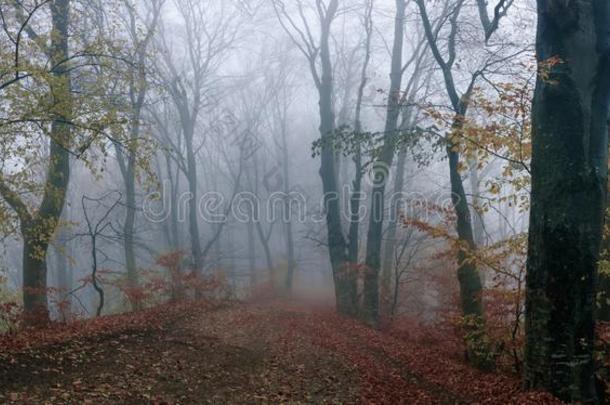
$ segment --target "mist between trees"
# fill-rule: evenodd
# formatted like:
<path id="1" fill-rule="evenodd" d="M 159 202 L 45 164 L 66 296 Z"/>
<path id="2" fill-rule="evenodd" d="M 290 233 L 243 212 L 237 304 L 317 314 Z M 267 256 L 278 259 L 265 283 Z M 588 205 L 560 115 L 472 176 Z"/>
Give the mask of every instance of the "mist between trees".
<path id="1" fill-rule="evenodd" d="M 99 318 L 133 311 L 134 317 L 185 302 L 242 302 L 249 312 L 261 296 L 283 300 L 262 310 L 272 312 L 294 302 L 330 305 L 343 320 L 355 320 L 365 330 L 404 336 L 391 328 L 408 325 L 412 336 L 427 336 L 474 368 L 520 380 L 524 389 L 547 391 L 566 403 L 603 403 L 610 369 L 610 228 L 607 224 L 608 120 L 610 101 L 610 2 L 601 0 L 0 0 L 0 309 L 0 331 L 11 334 L 80 319 Z"/>

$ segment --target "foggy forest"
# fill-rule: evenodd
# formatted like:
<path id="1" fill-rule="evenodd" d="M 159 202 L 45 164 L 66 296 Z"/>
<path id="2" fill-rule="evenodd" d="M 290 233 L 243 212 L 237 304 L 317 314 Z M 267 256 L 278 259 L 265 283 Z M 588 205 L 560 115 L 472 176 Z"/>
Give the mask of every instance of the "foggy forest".
<path id="1" fill-rule="evenodd" d="M 0 0 L 0 403 L 15 404 L 357 404 L 610 404 L 610 261 L 610 202 L 607 198 L 610 95 L 610 3 L 606 0 Z"/>

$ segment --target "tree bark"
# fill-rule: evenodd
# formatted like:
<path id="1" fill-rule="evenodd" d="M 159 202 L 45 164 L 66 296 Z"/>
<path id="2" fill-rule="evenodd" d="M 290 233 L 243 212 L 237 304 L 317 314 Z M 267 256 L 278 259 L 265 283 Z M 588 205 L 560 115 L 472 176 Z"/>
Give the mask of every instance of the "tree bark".
<path id="1" fill-rule="evenodd" d="M 374 183 L 371 195 L 371 206 L 367 238 L 366 257 L 366 270 L 364 278 L 363 305 L 363 311 L 367 322 L 376 325 L 379 320 L 379 273 L 381 265 L 381 251 L 386 183 L 395 152 L 396 137 L 400 108 L 402 77 L 403 73 L 402 64 L 406 2 L 402 0 L 396 0 L 396 9 L 390 80 L 390 85 L 383 144 L 381 154 L 377 161 L 373 163 L 374 177 Z"/>
<path id="2" fill-rule="evenodd" d="M 359 240 L 360 236 L 359 227 L 361 219 L 360 212 L 363 171 L 361 146 L 357 144 L 357 149 L 353 159 L 355 175 L 352 184 L 353 188 L 350 200 L 350 218 L 348 238 L 348 259 L 350 263 L 354 264 L 358 263 L 359 257 Z M 360 83 L 358 87 L 355 111 L 355 117 L 354 132 L 359 135 L 363 130 L 361 120 L 361 114 L 365 88 L 368 81 L 367 73 L 371 55 L 371 47 L 373 27 L 372 12 L 373 12 L 374 0 L 367 0 L 366 7 L 363 23 L 366 35 L 364 51 L 365 53 L 360 76 Z M 355 275 L 350 273 L 350 282 L 354 284 L 353 288 L 356 292 L 356 279 Z"/>
<path id="3" fill-rule="evenodd" d="M 442 72 L 446 90 L 455 114 L 450 133 L 446 140 L 447 145 L 446 150 L 449 164 L 451 197 L 457 221 L 456 228 L 459 244 L 457 255 L 457 272 L 460 291 L 461 307 L 465 323 L 464 330 L 466 334 L 465 338 L 469 360 L 475 365 L 482 368 L 487 368 L 492 366 L 485 337 L 485 324 L 484 309 L 481 302 L 482 284 L 476 264 L 472 260 L 468 260 L 469 251 L 473 251 L 476 247 L 468 203 L 459 169 L 460 165 L 460 155 L 458 150 L 464 121 L 469 105 L 472 92 L 479 73 L 473 74 L 469 86 L 461 96 L 458 93 L 454 79 L 452 69 L 456 59 L 456 40 L 458 29 L 458 19 L 465 0 L 459 0 L 449 19 L 451 29 L 448 40 L 448 60 L 444 59 L 438 46 L 437 39 L 428 17 L 424 0 L 415 0 L 420 11 L 423 25 L 429 46 L 434 57 Z"/>
<path id="4" fill-rule="evenodd" d="M 290 157 L 288 145 L 288 132 L 286 118 L 286 108 L 284 105 L 283 113 L 281 117 L 281 145 L 283 177 L 284 203 L 283 207 L 284 213 L 284 230 L 286 238 L 287 272 L 284 286 L 287 293 L 291 292 L 293 287 L 294 275 L 296 265 L 293 230 L 290 193 L 291 182 L 290 181 Z"/>
<path id="5" fill-rule="evenodd" d="M 38 211 L 33 218 L 26 219 L 22 214 L 21 227 L 24 242 L 23 255 L 23 288 L 24 310 L 35 321 L 47 322 L 49 317 L 47 298 L 47 268 L 46 259 L 49 243 L 55 232 L 65 201 L 70 174 L 69 149 L 71 138 L 71 130 L 69 125 L 71 112 L 71 85 L 69 69 L 65 62 L 68 58 L 68 35 L 70 0 L 57 0 L 51 3 L 52 27 L 50 54 L 54 68 L 51 74 L 56 83 L 52 88 L 51 95 L 53 102 L 51 113 L 54 117 L 51 126 L 49 161 L 43 197 Z"/>
<path id="6" fill-rule="evenodd" d="M 392 199 L 390 209 L 395 220 L 391 221 L 388 225 L 387 234 L 383 248 L 382 277 L 381 290 L 382 308 L 382 312 L 387 315 L 390 311 L 390 301 L 392 278 L 392 271 L 396 265 L 394 255 L 395 253 L 396 239 L 398 225 L 397 221 L 400 214 L 402 194 L 404 186 L 404 175 L 407 151 L 403 149 L 399 153 L 396 168 L 396 179 L 394 185 L 394 198 Z"/>
<path id="7" fill-rule="evenodd" d="M 610 321 L 610 274 L 608 274 L 608 265 L 610 262 L 610 236 L 606 233 L 602 241 L 600 252 L 600 260 L 605 261 L 605 272 L 600 271 L 598 277 L 598 292 L 596 301 L 597 303 L 597 308 L 596 317 L 598 321 Z M 606 227 L 608 226 L 608 213 L 610 209 L 610 206 L 607 201 L 605 221 Z"/>
<path id="8" fill-rule="evenodd" d="M 403 147 L 399 152 L 396 169 L 396 178 L 394 184 L 393 196 L 390 209 L 393 217 L 388 225 L 387 232 L 383 249 L 382 276 L 381 292 L 382 300 L 382 310 L 384 314 L 389 314 L 393 312 L 392 308 L 395 307 L 398 290 L 396 285 L 391 289 L 393 271 L 396 265 L 395 260 L 396 238 L 400 213 L 402 206 L 403 193 L 405 180 L 405 168 L 407 160 L 407 150 Z M 404 108 L 402 115 L 401 131 L 409 131 L 415 123 L 416 115 L 412 107 L 408 106 Z M 413 92 L 408 98 L 408 103 L 410 103 L 415 95 Z M 413 83 L 415 83 L 414 89 L 419 79 L 415 77 Z"/>
<path id="9" fill-rule="evenodd" d="M 596 299 L 597 305 L 596 318 L 600 321 L 610 321 L 610 254 L 610 237 L 609 226 L 610 200 L 607 195 L 606 199 L 605 218 L 605 225 L 603 238 L 600 251 L 600 260 L 604 265 L 600 269 L 598 276 L 598 291 Z M 609 121 L 608 132 L 610 136 L 610 123 Z"/>
<path id="10" fill-rule="evenodd" d="M 527 388 L 548 390 L 564 401 L 576 403 L 595 403 L 598 399 L 595 387 L 593 349 L 595 288 L 607 190 L 607 122 L 610 90 L 610 4 L 601 0 L 577 1 L 538 0 L 537 56 L 540 64 L 532 111 L 532 190 L 526 286 L 526 317 L 525 384 Z"/>
<path id="11" fill-rule="evenodd" d="M 482 216 L 483 214 L 478 210 L 480 206 L 480 179 L 478 165 L 478 160 L 476 157 L 468 160 L 470 187 L 472 198 L 472 209 L 471 209 L 473 221 L 473 228 L 474 238 L 476 246 L 483 246 L 485 239 L 485 231 L 484 220 Z"/>
<path id="12" fill-rule="evenodd" d="M 455 149 L 454 145 L 450 143 L 446 149 L 449 165 L 452 201 L 456 215 L 457 223 L 456 227 L 458 238 L 461 243 L 457 254 L 458 268 L 457 272 L 460 288 L 460 296 L 462 311 L 464 316 L 468 322 L 478 323 L 483 320 L 484 314 L 481 295 L 483 290 L 481 279 L 476 265 L 469 257 L 476 248 L 470 212 L 464 187 L 459 168 L 460 155 Z M 454 127 L 454 133 L 462 129 L 464 114 L 455 117 Z M 471 325 L 478 329 L 477 325 Z"/>
<path id="13" fill-rule="evenodd" d="M 55 260 L 55 270 L 57 279 L 56 284 L 58 291 L 58 311 L 62 321 L 65 321 L 69 319 L 71 315 L 71 295 L 67 294 L 72 287 L 72 281 L 71 266 L 69 262 L 70 253 L 65 230 L 62 229 L 56 239 L 54 252 Z"/>
<path id="14" fill-rule="evenodd" d="M 335 164 L 335 151 L 330 142 L 322 142 L 321 161 L 321 167 L 319 173 L 322 180 L 326 215 L 329 255 L 332 269 L 337 308 L 340 313 L 354 316 L 356 304 L 356 292 L 352 290 L 349 282 L 346 239 L 343 234 L 340 210 L 339 192 L 336 175 Z M 327 9 L 326 18 L 322 21 L 320 45 L 320 55 L 322 74 L 318 85 L 319 99 L 320 125 L 319 130 L 323 140 L 328 139 L 334 135 L 335 127 L 335 122 L 332 99 L 333 95 L 333 72 L 330 54 L 329 42 L 330 36 L 330 27 L 338 6 L 338 0 L 331 0 Z"/>
<path id="15" fill-rule="evenodd" d="M 203 270 L 203 257 L 199 231 L 198 216 L 198 185 L 196 160 L 193 148 L 194 124 L 191 119 L 183 123 L 183 129 L 185 132 L 185 140 L 187 167 L 187 179 L 190 196 L 188 204 L 189 230 L 191 242 L 191 249 L 193 261 L 193 270 L 200 276 Z"/>
<path id="16" fill-rule="evenodd" d="M 123 227 L 124 241 L 123 245 L 126 263 L 127 277 L 129 288 L 134 289 L 138 287 L 138 283 L 137 268 L 134 245 L 134 235 L 136 208 L 135 187 L 135 152 L 130 151 L 126 172 L 124 177 L 126 196 L 126 206 L 125 221 Z M 133 302 L 134 309 L 137 310 L 140 305 L 138 302 Z"/>
<path id="17" fill-rule="evenodd" d="M 250 217 L 247 223 L 247 227 L 248 261 L 248 266 L 250 282 L 250 287 L 251 289 L 255 288 L 257 284 L 256 263 L 255 241 L 254 228 L 254 224 L 252 216 L 254 214 L 250 213 Z"/>
<path id="18" fill-rule="evenodd" d="M 23 240 L 23 292 L 24 310 L 27 315 L 28 321 L 34 323 L 44 323 L 48 322 L 49 318 L 47 298 L 47 273 L 46 252 L 48 248 L 48 242 L 45 241 L 46 238 L 40 238 L 35 225 L 21 225 Z"/>

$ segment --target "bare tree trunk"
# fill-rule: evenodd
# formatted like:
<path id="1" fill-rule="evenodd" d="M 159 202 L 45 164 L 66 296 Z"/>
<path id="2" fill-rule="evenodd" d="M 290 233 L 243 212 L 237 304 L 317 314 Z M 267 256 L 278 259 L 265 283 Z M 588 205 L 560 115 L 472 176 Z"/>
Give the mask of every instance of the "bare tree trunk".
<path id="1" fill-rule="evenodd" d="M 128 281 L 129 287 L 133 289 L 138 287 L 137 267 L 134 248 L 134 234 L 136 207 L 135 188 L 135 157 L 133 153 L 130 153 L 127 172 L 126 185 L 126 215 L 123 228 L 124 238 L 124 248 Z M 134 302 L 135 309 L 138 309 L 140 303 Z"/>
<path id="2" fill-rule="evenodd" d="M 191 240 L 191 249 L 193 261 L 193 269 L 197 274 L 201 275 L 203 268 L 203 260 L 198 221 L 198 189 L 197 168 L 193 146 L 194 126 L 194 122 L 186 122 L 182 125 L 185 129 L 185 143 L 187 159 L 187 178 L 190 197 L 188 203 L 189 231 Z"/>
<path id="3" fill-rule="evenodd" d="M 388 224 L 387 235 L 385 239 L 383 255 L 381 292 L 382 306 L 382 312 L 389 315 L 392 301 L 390 295 L 394 296 L 395 294 L 391 294 L 392 275 L 395 264 L 395 251 L 398 222 L 396 222 L 401 209 L 400 202 L 404 186 L 404 175 L 406 163 L 406 158 L 407 154 L 405 149 L 401 149 L 398 156 L 396 168 L 396 179 L 394 185 L 394 194 L 395 198 L 392 199 L 390 208 L 392 219 Z"/>
<path id="4" fill-rule="evenodd" d="M 290 158 L 288 144 L 286 122 L 286 110 L 284 107 L 281 126 L 281 144 L 283 175 L 284 203 L 283 207 L 284 211 L 284 230 L 286 238 L 287 272 L 285 282 L 285 289 L 288 293 L 292 292 L 294 275 L 296 264 L 294 248 L 294 241 L 292 225 L 292 209 L 290 197 L 290 172 L 289 168 L 290 164 Z"/>
<path id="5" fill-rule="evenodd" d="M 485 240 L 484 233 L 485 229 L 482 214 L 479 210 L 480 204 L 480 182 L 478 164 L 478 160 L 476 158 L 469 159 L 468 163 L 469 171 L 470 188 L 472 195 L 472 207 L 474 240 L 477 246 L 482 246 Z"/>
<path id="6" fill-rule="evenodd" d="M 180 186 L 180 172 L 179 167 L 176 167 L 175 175 L 172 171 L 171 159 L 167 153 L 165 155 L 167 170 L 167 174 L 170 181 L 170 199 L 171 203 L 169 208 L 170 210 L 169 220 L 170 240 L 171 240 L 170 245 L 174 251 L 176 251 L 182 248 L 182 243 L 178 216 L 180 207 L 178 207 Z"/>
<path id="7" fill-rule="evenodd" d="M 360 235 L 359 228 L 361 219 L 360 216 L 360 210 L 363 170 L 361 149 L 359 145 L 353 158 L 355 175 L 352 184 L 353 188 L 350 200 L 350 219 L 348 235 L 348 259 L 350 263 L 355 264 L 359 261 L 359 242 Z M 355 112 L 355 119 L 354 130 L 356 134 L 362 133 L 361 112 L 364 93 L 365 88 L 368 81 L 367 74 L 371 56 L 371 48 L 373 25 L 372 14 L 373 10 L 374 0 L 367 0 L 363 23 L 366 34 L 364 50 L 365 54 L 361 70 L 360 82 L 357 93 Z M 352 290 L 356 292 L 356 276 L 350 272 L 349 276 Z"/>
<path id="8" fill-rule="evenodd" d="M 355 176 L 351 186 L 353 186 L 352 195 L 350 201 L 350 220 L 348 238 L 348 259 L 350 264 L 357 264 L 359 260 L 359 240 L 360 236 L 359 227 L 361 219 L 360 214 L 360 205 L 361 201 L 363 169 L 362 166 L 362 159 L 360 151 L 354 156 Z M 349 275 L 351 283 L 356 284 L 356 278 L 351 271 Z M 359 124 L 356 128 L 360 128 Z"/>
<path id="9" fill-rule="evenodd" d="M 330 142 L 322 142 L 320 175 L 323 183 L 324 200 L 326 211 L 326 221 L 328 236 L 329 255 L 333 274 L 337 307 L 340 313 L 351 315 L 355 314 L 356 300 L 356 291 L 352 291 L 348 275 L 349 271 L 346 267 L 348 263 L 347 252 L 347 245 L 343 234 L 340 210 L 340 204 L 335 165 L 335 152 Z M 332 101 L 333 95 L 333 76 L 329 45 L 330 31 L 330 26 L 338 6 L 338 0 L 331 0 L 326 14 L 326 18 L 322 25 L 320 45 L 320 57 L 322 69 L 321 79 L 318 88 L 319 92 L 320 132 L 322 139 L 327 139 L 335 134 L 335 121 Z"/>
<path id="10" fill-rule="evenodd" d="M 274 268 L 273 259 L 269 243 L 268 235 L 266 235 L 263 229 L 261 222 L 257 220 L 256 225 L 256 229 L 262 246 L 264 251 L 267 267 L 270 272 L 274 273 Z"/>
<path id="11" fill-rule="evenodd" d="M 256 263 L 255 239 L 254 218 L 254 214 L 251 209 L 249 216 L 247 224 L 247 228 L 248 260 L 248 265 L 250 280 L 250 288 L 255 288 L 257 284 Z"/>
<path id="12" fill-rule="evenodd" d="M 396 239 L 399 217 L 401 214 L 403 194 L 405 179 L 405 169 L 407 158 L 407 150 L 404 146 L 399 152 L 396 169 L 396 176 L 390 210 L 392 217 L 388 225 L 384 246 L 382 269 L 382 282 L 381 286 L 382 298 L 382 309 L 384 314 L 391 314 L 396 304 L 398 290 L 396 285 L 393 290 L 391 286 L 395 265 L 395 259 Z M 402 115 L 402 121 L 400 127 L 400 131 L 409 131 L 413 126 L 416 119 L 416 115 L 413 107 L 407 105 L 404 109 Z M 414 96 L 419 80 L 419 74 L 416 72 L 410 83 L 413 86 L 406 103 L 410 103 Z"/>
<path id="13" fill-rule="evenodd" d="M 135 63 L 129 66 L 129 95 L 131 111 L 129 136 L 126 153 L 116 142 L 117 156 L 125 188 L 126 210 L 123 228 L 124 239 L 123 243 L 127 274 L 128 286 L 132 289 L 137 289 L 138 283 L 137 266 L 134 243 L 134 234 L 136 218 L 136 157 L 139 147 L 142 112 L 148 88 L 147 83 L 146 67 L 148 46 L 157 23 L 162 3 L 161 1 L 152 1 L 153 19 L 146 36 L 140 42 L 138 38 L 140 34 L 137 24 L 137 18 L 134 8 L 127 7 L 129 18 L 128 30 L 132 41 L 131 45 L 135 48 Z M 140 303 L 134 302 L 135 309 L 139 309 Z"/>
<path id="14" fill-rule="evenodd" d="M 248 250 L 248 266 L 250 277 L 250 286 L 252 287 L 256 286 L 257 282 L 256 267 L 256 259 L 254 239 L 255 238 L 254 231 L 254 225 L 250 220 L 247 225 Z"/>
<path id="15" fill-rule="evenodd" d="M 58 289 L 58 309 L 62 320 L 64 321 L 70 318 L 71 302 L 71 296 L 66 293 L 70 291 L 72 283 L 72 279 L 71 270 L 68 258 L 69 258 L 68 244 L 66 241 L 66 233 L 63 228 L 56 237 L 54 253 L 55 259 L 56 285 Z"/>
<path id="16" fill-rule="evenodd" d="M 96 308 L 96 317 L 101 316 L 102 311 L 105 304 L 105 294 L 103 289 L 99 283 L 97 276 L 98 269 L 97 250 L 97 240 L 96 235 L 91 236 L 92 246 L 92 279 L 93 287 L 98 294 L 99 299 L 98 304 Z"/>
<path id="17" fill-rule="evenodd" d="M 456 59 L 456 39 L 458 28 L 458 19 L 465 0 L 459 0 L 449 19 L 451 27 L 448 44 L 448 60 L 444 59 L 438 46 L 437 39 L 428 17 L 424 0 L 416 0 L 420 13 L 427 40 L 433 55 L 442 72 L 446 90 L 455 114 L 450 133 L 446 140 L 446 149 L 449 165 L 451 196 L 457 222 L 456 227 L 459 243 L 457 255 L 457 272 L 460 289 L 460 298 L 464 324 L 465 338 L 469 360 L 475 365 L 482 368 L 488 368 L 493 366 L 486 340 L 484 309 L 481 301 L 483 289 L 481 279 L 476 265 L 472 260 L 468 260 L 469 253 L 476 249 L 469 206 L 460 172 L 460 155 L 457 147 L 462 135 L 464 119 L 468 109 L 471 95 L 479 73 L 473 74 L 469 85 L 465 92 L 460 96 L 457 91 L 453 75 L 452 69 Z"/>
<path id="18" fill-rule="evenodd" d="M 483 289 L 481 279 L 476 264 L 468 257 L 476 248 L 469 206 L 459 168 L 460 156 L 453 144 L 449 143 L 446 149 L 449 165 L 451 191 L 452 201 L 456 215 L 457 223 L 456 228 L 459 240 L 463 244 L 459 247 L 457 256 L 458 268 L 457 273 L 460 286 L 460 295 L 462 311 L 466 322 L 474 324 L 467 327 L 468 333 L 478 334 L 478 329 L 483 330 L 481 323 L 484 318 L 484 311 L 482 303 L 482 293 Z M 460 112 L 455 118 L 453 129 L 455 136 L 462 130 L 463 120 L 467 108 L 464 104 Z M 479 349 L 472 347 L 471 360 L 477 362 L 476 357 L 472 354 Z M 478 339 L 473 337 L 471 344 L 477 345 Z"/>
<path id="19" fill-rule="evenodd" d="M 526 317 L 525 384 L 527 388 L 548 390 L 567 403 L 597 403 L 599 394 L 595 390 L 594 331 L 594 310 L 598 262 L 607 192 L 608 137 L 607 124 L 610 90 L 610 4 L 604 1 L 546 1 L 538 0 L 537 56 L 540 64 L 532 111 L 532 187 L 526 287 Z"/>
<path id="20" fill-rule="evenodd" d="M 385 193 L 386 183 L 395 153 L 395 149 L 398 121 L 400 109 L 402 74 L 402 59 L 406 3 L 404 0 L 396 0 L 396 9 L 390 80 L 391 78 L 384 134 L 384 142 L 380 158 L 373 165 L 375 181 L 371 196 L 371 208 L 369 220 L 369 227 L 367 236 L 366 259 L 367 268 L 364 279 L 363 309 L 367 322 L 376 325 L 379 320 L 379 273 L 381 265 L 381 249 L 384 215 Z"/>

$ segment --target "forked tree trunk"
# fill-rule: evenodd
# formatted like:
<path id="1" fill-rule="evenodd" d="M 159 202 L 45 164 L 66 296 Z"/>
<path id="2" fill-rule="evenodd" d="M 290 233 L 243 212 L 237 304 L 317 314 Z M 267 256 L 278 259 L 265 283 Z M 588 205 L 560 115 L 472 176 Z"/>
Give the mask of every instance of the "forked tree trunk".
<path id="1" fill-rule="evenodd" d="M 597 403 L 594 377 L 594 311 L 597 270 L 607 190 L 607 124 L 610 89 L 610 5 L 606 0 L 570 1 L 538 0 L 537 56 L 540 64 L 532 111 L 532 190 L 526 286 L 526 318 L 525 383 L 527 388 L 548 390 L 566 402 Z"/>

